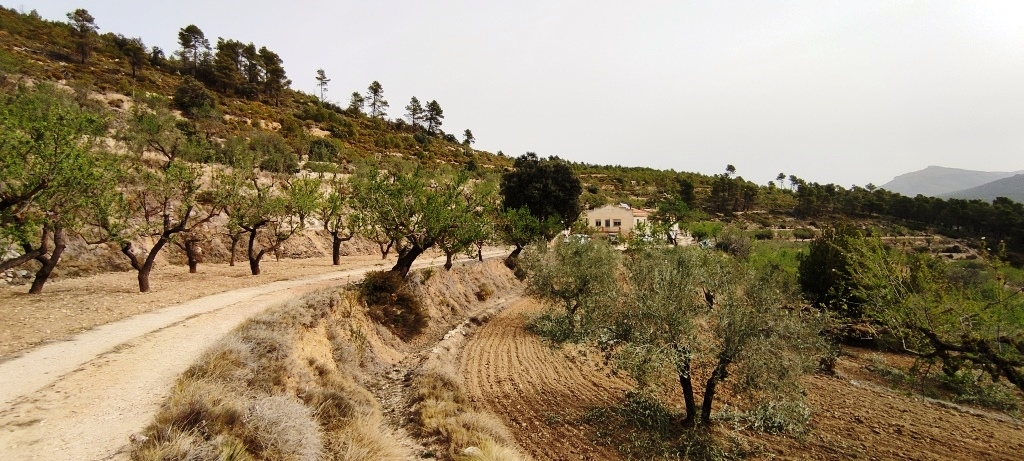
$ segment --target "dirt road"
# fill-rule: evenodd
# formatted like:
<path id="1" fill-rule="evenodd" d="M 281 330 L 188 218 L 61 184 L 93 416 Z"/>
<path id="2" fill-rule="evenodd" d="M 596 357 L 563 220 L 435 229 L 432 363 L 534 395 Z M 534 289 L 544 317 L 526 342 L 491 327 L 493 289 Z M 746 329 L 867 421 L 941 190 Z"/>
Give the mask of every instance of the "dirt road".
<path id="1" fill-rule="evenodd" d="M 148 423 L 176 378 L 212 343 L 251 316 L 268 307 L 297 298 L 308 292 L 350 280 L 356 280 L 369 270 L 379 269 L 384 263 L 332 272 L 225 292 L 135 316 L 85 332 L 70 340 L 43 346 L 0 364 L 0 460 L 56 459 L 79 460 L 127 459 L 126 449 L 130 436 Z M 443 258 L 425 259 L 416 266 L 444 264 Z"/>

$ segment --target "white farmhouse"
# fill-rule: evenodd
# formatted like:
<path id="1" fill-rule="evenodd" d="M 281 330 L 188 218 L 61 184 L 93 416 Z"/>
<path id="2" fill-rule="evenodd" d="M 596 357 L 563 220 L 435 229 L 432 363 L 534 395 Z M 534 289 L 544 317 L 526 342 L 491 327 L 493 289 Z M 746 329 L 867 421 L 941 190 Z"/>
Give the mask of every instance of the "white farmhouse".
<path id="1" fill-rule="evenodd" d="M 628 237 L 632 232 L 636 225 L 642 223 L 647 223 L 648 217 L 648 212 L 643 210 L 631 208 L 628 204 L 621 203 L 618 205 L 608 205 L 585 212 L 585 218 L 589 227 L 595 228 L 600 232 L 608 234 L 615 234 L 624 237 Z"/>

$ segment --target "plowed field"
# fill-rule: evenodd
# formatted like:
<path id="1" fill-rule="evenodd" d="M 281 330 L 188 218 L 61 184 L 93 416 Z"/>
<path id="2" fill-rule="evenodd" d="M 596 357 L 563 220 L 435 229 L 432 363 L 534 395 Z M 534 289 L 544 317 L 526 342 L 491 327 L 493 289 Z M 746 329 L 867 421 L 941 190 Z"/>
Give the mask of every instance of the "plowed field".
<path id="1" fill-rule="evenodd" d="M 516 302 L 481 328 L 462 351 L 459 367 L 467 390 L 475 404 L 501 417 L 523 448 L 537 460 L 600 460 L 618 458 L 615 449 L 592 443 L 592 429 L 578 424 L 580 417 L 590 409 L 615 403 L 631 385 L 625 381 L 596 371 L 593 361 L 550 346 L 524 329 L 525 315 L 539 310 L 534 302 L 524 298 Z"/>
<path id="2" fill-rule="evenodd" d="M 818 375 L 806 378 L 807 400 L 814 412 L 809 434 L 801 440 L 742 431 L 735 434 L 755 450 L 755 458 L 788 459 L 817 459 L 1020 460 L 1024 451 L 1024 428 L 1019 421 L 1001 414 L 930 401 L 892 390 L 865 380 L 867 360 L 856 355 L 841 357 L 838 378 Z M 467 389 L 476 405 L 501 417 L 525 451 L 544 460 L 615 459 L 622 458 L 614 449 L 595 442 L 594 429 L 580 423 L 580 417 L 592 408 L 619 403 L 630 385 L 626 380 L 611 376 L 597 362 L 566 349 L 554 349 L 524 329 L 524 316 L 541 310 L 536 304 L 524 298 L 486 324 L 466 344 L 458 363 Z"/>

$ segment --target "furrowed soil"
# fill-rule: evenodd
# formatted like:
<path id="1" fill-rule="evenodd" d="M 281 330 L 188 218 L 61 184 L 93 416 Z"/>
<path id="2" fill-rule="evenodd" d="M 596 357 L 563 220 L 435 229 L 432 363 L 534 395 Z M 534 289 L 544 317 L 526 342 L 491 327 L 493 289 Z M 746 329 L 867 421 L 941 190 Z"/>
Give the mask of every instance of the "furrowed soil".
<path id="1" fill-rule="evenodd" d="M 810 432 L 802 439 L 769 435 L 740 430 L 731 434 L 752 450 L 753 459 L 879 459 L 947 460 L 952 459 L 994 460 L 1019 460 L 1024 452 L 1024 428 L 1020 421 L 999 413 L 933 401 L 895 391 L 869 380 L 868 362 L 863 350 L 841 356 L 836 376 L 815 375 L 804 379 L 808 403 L 813 411 Z M 598 361 L 573 349 L 555 349 L 524 329 L 525 317 L 543 312 L 543 308 L 528 300 L 520 300 L 481 328 L 465 346 L 458 362 L 468 392 L 476 404 L 502 418 L 521 446 L 538 460 L 623 459 L 622 455 L 595 438 L 596 428 L 585 423 L 581 416 L 593 408 L 621 403 L 630 382 L 611 375 Z M 681 402 L 669 402 L 678 408 Z"/>

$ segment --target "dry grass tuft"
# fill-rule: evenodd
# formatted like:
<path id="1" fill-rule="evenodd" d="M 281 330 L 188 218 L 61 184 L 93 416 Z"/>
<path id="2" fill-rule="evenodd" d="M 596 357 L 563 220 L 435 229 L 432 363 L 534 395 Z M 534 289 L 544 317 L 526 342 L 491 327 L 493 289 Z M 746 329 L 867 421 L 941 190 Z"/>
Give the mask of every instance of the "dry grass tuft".
<path id="1" fill-rule="evenodd" d="M 477 290 L 474 294 L 479 301 L 487 301 L 494 293 L 494 288 L 489 284 L 485 282 L 481 282 Z"/>
<path id="2" fill-rule="evenodd" d="M 459 382 L 449 371 L 436 369 L 424 371 L 413 380 L 414 398 L 414 420 L 424 438 L 437 437 L 448 447 L 448 455 L 456 459 L 527 459 L 512 448 L 512 438 L 508 431 L 499 420 L 491 415 L 478 412 L 473 408 Z M 479 458 L 487 453 L 496 457 Z"/>
<path id="3" fill-rule="evenodd" d="M 305 461 L 318 461 L 324 454 L 324 450 L 320 426 L 309 409 L 293 397 L 281 395 L 260 398 L 252 404 L 245 415 L 245 420 L 249 435 L 249 446 L 259 447 L 262 456 L 266 459 Z"/>
<path id="4" fill-rule="evenodd" d="M 387 427 L 380 414 L 378 413 L 361 417 L 358 423 L 352 423 L 340 437 L 330 438 L 331 442 L 330 449 L 335 458 L 350 461 L 396 461 L 409 459 L 410 455 L 394 442 L 399 438 Z"/>

